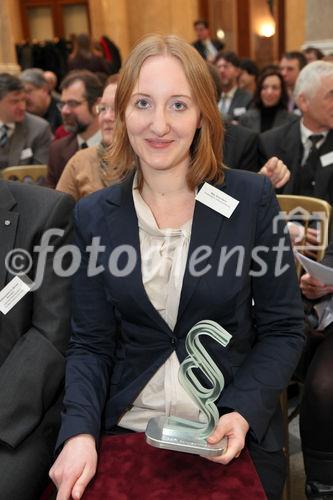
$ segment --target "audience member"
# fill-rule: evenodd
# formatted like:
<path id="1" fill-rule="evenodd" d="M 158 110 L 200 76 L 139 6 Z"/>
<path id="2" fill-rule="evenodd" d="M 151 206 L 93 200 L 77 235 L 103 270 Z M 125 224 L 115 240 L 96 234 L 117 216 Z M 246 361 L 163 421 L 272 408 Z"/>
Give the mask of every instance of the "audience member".
<path id="1" fill-rule="evenodd" d="M 116 83 L 110 83 L 104 90 L 102 98 L 100 103 L 96 105 L 102 138 L 102 142 L 98 145 L 78 151 L 67 163 L 58 183 L 55 189 L 71 194 L 76 201 L 82 197 L 106 186 L 110 185 L 109 176 L 109 170 L 106 158 L 107 149 L 111 144 L 115 118 L 114 104 L 117 85 Z"/>
<path id="2" fill-rule="evenodd" d="M 288 105 L 288 111 L 292 112 L 298 109 L 294 98 L 293 93 L 296 81 L 301 70 L 308 63 L 303 53 L 297 51 L 285 52 L 282 57 L 279 65 L 281 74 L 286 84 L 287 90 L 289 96 Z"/>
<path id="3" fill-rule="evenodd" d="M 333 62 L 333 53 L 328 53 L 330 54 L 325 55 L 322 60 L 329 62 Z"/>
<path id="4" fill-rule="evenodd" d="M 69 196 L 40 187 L 21 183 L 0 181 L 0 210 L 2 221 L 0 245 L 0 288 L 14 285 L 13 277 L 15 269 L 21 273 L 15 288 L 16 294 L 31 278 L 37 285 L 8 310 L 2 309 L 5 302 L 1 301 L 0 371 L 0 498 L 11 500 L 35 500 L 40 497 L 48 478 L 48 470 L 54 455 L 55 440 L 59 429 L 65 366 L 65 354 L 70 332 L 69 279 L 58 276 L 54 269 L 54 255 L 64 245 L 71 242 L 71 215 L 74 203 Z M 20 258 L 18 267 L 16 259 L 10 260 L 10 255 L 15 249 Z M 54 230 L 58 232 L 49 239 L 44 240 L 44 233 Z M 27 268 L 26 275 L 22 276 L 22 266 Z M 64 270 L 68 264 L 64 258 Z M 30 268 L 27 253 L 31 259 Z"/>
<path id="5" fill-rule="evenodd" d="M 57 107 L 58 100 L 51 95 L 48 84 L 41 69 L 35 68 L 31 68 L 23 71 L 20 75 L 20 79 L 23 83 L 26 96 L 27 111 L 43 118 L 49 123 L 52 131 L 54 132 L 62 123 L 61 113 Z"/>
<path id="6" fill-rule="evenodd" d="M 83 70 L 81 71 L 73 71 L 66 76 L 61 85 L 61 100 L 58 104 L 61 111 L 64 127 L 66 131 L 71 132 L 71 134 L 53 142 L 50 149 L 50 158 L 48 166 L 48 171 L 47 182 L 50 187 L 55 187 L 67 162 L 79 149 L 97 145 L 101 142 L 101 134 L 99 128 L 96 106 L 102 94 L 102 86 L 99 79 L 92 72 Z"/>
<path id="7" fill-rule="evenodd" d="M 238 84 L 239 88 L 244 90 L 253 95 L 256 89 L 256 83 L 259 72 L 258 66 L 256 64 L 252 59 L 243 58 L 240 62 L 240 74 L 238 80 Z"/>
<path id="8" fill-rule="evenodd" d="M 294 93 L 297 104 L 302 113 L 302 119 L 264 133 L 260 138 L 260 149 L 262 161 L 265 161 L 273 155 L 278 156 L 287 165 L 291 172 L 290 180 L 283 189 L 283 193 L 319 197 L 333 204 L 333 64 L 325 61 L 318 61 L 309 64 L 302 70 L 297 80 Z"/>
<path id="9" fill-rule="evenodd" d="M 239 117 L 244 113 L 249 106 L 252 100 L 251 94 L 243 90 L 238 87 L 238 80 L 240 73 L 240 61 L 237 55 L 233 52 L 227 51 L 229 52 L 219 52 L 215 59 L 215 63 L 220 75 L 222 86 L 222 94 L 218 106 L 223 118 L 230 120 L 238 121 Z"/>
<path id="10" fill-rule="evenodd" d="M 120 71 L 122 62 L 121 54 L 119 49 L 115 42 L 105 35 L 100 37 L 99 42 L 103 50 L 104 57 L 107 62 L 109 67 L 109 71 L 110 75 L 116 74 Z"/>
<path id="11" fill-rule="evenodd" d="M 324 53 L 319 49 L 315 47 L 310 46 L 303 50 L 303 54 L 305 55 L 307 62 L 308 63 L 318 60 L 320 60 L 324 58 Z"/>
<path id="12" fill-rule="evenodd" d="M 74 70 L 88 70 L 92 72 L 100 72 L 104 73 L 109 74 L 109 67 L 107 63 L 104 58 L 98 55 L 93 51 L 93 47 L 90 35 L 82 33 L 76 36 L 74 40 L 73 50 L 68 59 L 68 67 L 69 71 Z"/>
<path id="13" fill-rule="evenodd" d="M 270 69 L 264 71 L 259 75 L 256 91 L 253 100 L 253 107 L 241 116 L 239 122 L 242 125 L 256 132 L 260 133 L 285 124 L 297 120 L 297 115 L 287 112 L 288 96 L 287 91 L 282 77 L 278 70 Z"/>
<path id="14" fill-rule="evenodd" d="M 306 353 L 311 356 L 306 377 L 300 415 L 300 429 L 306 477 L 306 493 L 308 499 L 333 499 L 333 436 L 332 425 L 333 403 L 333 383 L 332 379 L 333 359 L 333 286 L 322 283 L 308 274 L 304 274 L 301 278 L 301 289 L 304 296 L 312 305 L 313 315 L 318 318 L 318 322 L 316 334 L 307 339 Z M 333 268 L 333 241 L 332 238 L 322 263 Z"/>
<path id="15" fill-rule="evenodd" d="M 196 20 L 193 24 L 193 26 L 197 36 L 197 40 L 192 43 L 192 44 L 204 59 L 211 62 L 214 60 L 219 50 L 222 50 L 224 47 L 224 43 L 217 39 L 211 39 L 209 27 L 209 24 L 207 20 Z"/>
<path id="16" fill-rule="evenodd" d="M 242 169 L 260 173 L 268 176 L 275 187 L 280 189 L 289 179 L 290 173 L 287 167 L 281 161 L 276 158 L 271 159 L 259 170 L 260 167 L 258 153 L 258 134 L 242 126 L 225 121 L 224 124 L 223 161 L 225 166 L 236 169 Z M 212 63 L 207 63 L 209 72 L 214 84 L 216 102 L 218 103 L 222 90 L 222 85 L 217 68 Z"/>
<path id="17" fill-rule="evenodd" d="M 24 90 L 23 83 L 15 76 L 5 73 L 0 73 L 0 169 L 10 166 L 37 164 L 47 164 L 49 156 L 49 150 L 52 138 L 52 134 L 48 123 L 43 119 L 26 112 L 26 96 Z"/>
<path id="18" fill-rule="evenodd" d="M 97 459 L 96 447 L 101 433 L 144 431 L 150 417 L 170 414 L 199 421 L 201 417 L 199 409 L 187 395 L 177 379 L 179 364 L 186 356 L 185 339 L 189 330 L 200 320 L 208 319 L 218 322 L 234 337 L 227 350 L 214 342 L 209 345 L 213 358 L 225 375 L 226 385 L 217 402 L 221 417 L 208 442 L 217 443 L 226 435 L 228 444 L 226 453 L 211 460 L 224 465 L 239 455 L 246 443 L 269 499 L 280 499 L 285 477 L 285 459 L 283 453 L 283 428 L 278 395 L 287 384 L 297 362 L 303 342 L 303 312 L 290 247 L 283 254 L 284 273 L 275 273 L 276 256 L 275 247 L 284 235 L 284 223 L 281 218 L 273 230 L 273 221 L 278 215 L 278 206 L 271 184 L 265 177 L 242 171 L 222 168 L 221 158 L 223 127 L 214 98 L 214 89 L 204 61 L 192 46 L 174 36 L 153 35 L 146 38 L 137 45 L 125 63 L 116 94 L 117 115 L 109 160 L 119 183 L 80 200 L 76 208 L 77 243 L 82 253 L 81 266 L 73 282 L 73 332 L 67 359 L 65 409 L 58 444 L 62 449 L 49 474 L 59 489 L 59 498 L 79 498 L 96 471 Z M 239 204 L 230 218 L 195 200 L 196 192 L 205 180 L 215 189 L 238 200 Z M 134 251 L 134 268 L 128 273 L 120 275 L 112 253 L 123 246 Z M 107 247 L 97 260 L 100 272 L 88 277 L 88 248 L 93 237 Z M 237 245 L 245 249 L 245 258 L 240 272 L 237 258 L 228 259 L 223 271 L 219 276 L 218 267 L 222 248 L 233 250 Z M 250 252 L 265 247 L 266 272 L 261 272 Z M 203 245 L 211 250 L 197 268 L 189 262 Z M 128 260 L 125 254 L 121 259 L 121 271 Z"/>
<path id="19" fill-rule="evenodd" d="M 47 70 L 43 72 L 45 80 L 46 80 L 49 88 L 49 90 L 52 96 L 58 100 L 60 99 L 60 95 L 57 91 L 57 87 L 58 83 L 57 75 L 52 71 Z"/>

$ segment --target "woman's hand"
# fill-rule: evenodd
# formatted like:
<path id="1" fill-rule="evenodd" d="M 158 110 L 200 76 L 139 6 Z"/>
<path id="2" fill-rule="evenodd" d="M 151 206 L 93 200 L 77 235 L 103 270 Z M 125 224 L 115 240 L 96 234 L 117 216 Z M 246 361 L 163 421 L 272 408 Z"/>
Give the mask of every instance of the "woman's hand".
<path id="1" fill-rule="evenodd" d="M 245 444 L 245 438 L 249 428 L 249 423 L 237 412 L 235 411 L 221 416 L 213 433 L 207 440 L 209 444 L 215 444 L 222 440 L 222 438 L 227 437 L 227 449 L 225 453 L 218 457 L 208 458 L 210 460 L 218 463 L 225 464 L 229 463 L 234 458 L 238 458 Z"/>
<path id="2" fill-rule="evenodd" d="M 97 454 L 94 436 L 87 434 L 81 434 L 72 438 L 67 441 L 49 473 L 50 477 L 58 489 L 57 500 L 80 499 L 83 494 L 86 487 L 95 474 L 97 463 Z"/>
<path id="3" fill-rule="evenodd" d="M 272 183 L 275 188 L 281 188 L 286 184 L 290 177 L 290 172 L 286 165 L 280 160 L 276 157 L 272 157 L 264 165 L 259 172 L 259 174 L 266 175 L 270 179 Z"/>
<path id="4" fill-rule="evenodd" d="M 305 297 L 311 300 L 318 299 L 333 292 L 333 286 L 326 285 L 318 280 L 312 277 L 310 274 L 306 273 L 301 278 L 300 282 L 300 286 L 301 290 Z"/>

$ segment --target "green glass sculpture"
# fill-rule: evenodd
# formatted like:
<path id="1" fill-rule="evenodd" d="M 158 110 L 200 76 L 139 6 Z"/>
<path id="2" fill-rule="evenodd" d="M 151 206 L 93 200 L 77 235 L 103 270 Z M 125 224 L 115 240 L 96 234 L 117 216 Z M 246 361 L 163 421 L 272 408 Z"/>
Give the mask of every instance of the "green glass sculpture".
<path id="1" fill-rule="evenodd" d="M 157 447 L 210 456 L 216 456 L 222 454 L 226 448 L 226 438 L 214 445 L 207 444 L 207 438 L 213 431 L 219 420 L 218 410 L 215 403 L 224 387 L 224 376 L 201 342 L 201 337 L 207 335 L 226 348 L 232 336 L 219 324 L 210 320 L 203 320 L 194 325 L 186 337 L 186 348 L 188 355 L 179 367 L 179 382 L 206 417 L 206 422 L 197 422 L 172 416 L 166 417 L 157 417 L 149 420 L 146 431 L 146 439 L 149 444 Z M 202 371 L 209 382 L 211 387 L 204 387 L 195 374 L 198 369 Z"/>

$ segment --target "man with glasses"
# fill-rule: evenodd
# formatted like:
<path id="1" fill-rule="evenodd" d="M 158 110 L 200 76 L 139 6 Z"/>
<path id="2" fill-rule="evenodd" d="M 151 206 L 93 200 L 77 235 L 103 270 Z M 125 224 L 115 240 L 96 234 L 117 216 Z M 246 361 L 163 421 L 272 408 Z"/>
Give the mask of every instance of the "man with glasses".
<path id="1" fill-rule="evenodd" d="M 71 134 L 52 143 L 50 150 L 50 157 L 48 168 L 47 182 L 50 187 L 55 187 L 67 162 L 78 150 L 97 145 L 101 142 L 101 134 L 99 128 L 98 117 L 96 109 L 96 105 L 101 97 L 103 88 L 99 78 L 89 71 L 83 70 L 81 71 L 71 71 L 63 81 L 60 88 L 61 92 L 61 99 L 58 104 L 62 117 L 65 130 Z"/>
<path id="2" fill-rule="evenodd" d="M 112 172 L 109 168 L 106 159 L 107 149 L 111 145 L 115 120 L 115 96 L 117 85 L 115 75 L 111 75 L 110 82 L 105 88 L 100 103 L 96 105 L 102 138 L 101 143 L 97 146 L 84 149 L 77 152 L 67 163 L 58 183 L 55 189 L 68 193 L 76 200 L 86 195 L 110 185 L 112 182 Z"/>
<path id="3" fill-rule="evenodd" d="M 23 83 L 16 77 L 7 73 L 0 73 L 0 169 L 11 166 L 37 164 L 46 164 L 48 160 L 50 144 L 52 139 L 52 134 L 48 123 L 43 119 L 26 112 L 26 96 L 24 90 Z"/>

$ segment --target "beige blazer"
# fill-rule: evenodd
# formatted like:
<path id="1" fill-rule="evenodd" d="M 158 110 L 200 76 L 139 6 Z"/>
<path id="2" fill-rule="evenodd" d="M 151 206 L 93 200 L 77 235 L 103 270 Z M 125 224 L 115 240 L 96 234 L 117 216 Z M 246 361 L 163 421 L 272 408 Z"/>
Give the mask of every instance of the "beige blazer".
<path id="1" fill-rule="evenodd" d="M 100 177 L 99 170 L 99 161 L 96 145 L 88 148 L 80 150 L 68 161 L 56 186 L 56 190 L 70 194 L 77 202 L 81 198 L 89 194 L 105 187 Z"/>

